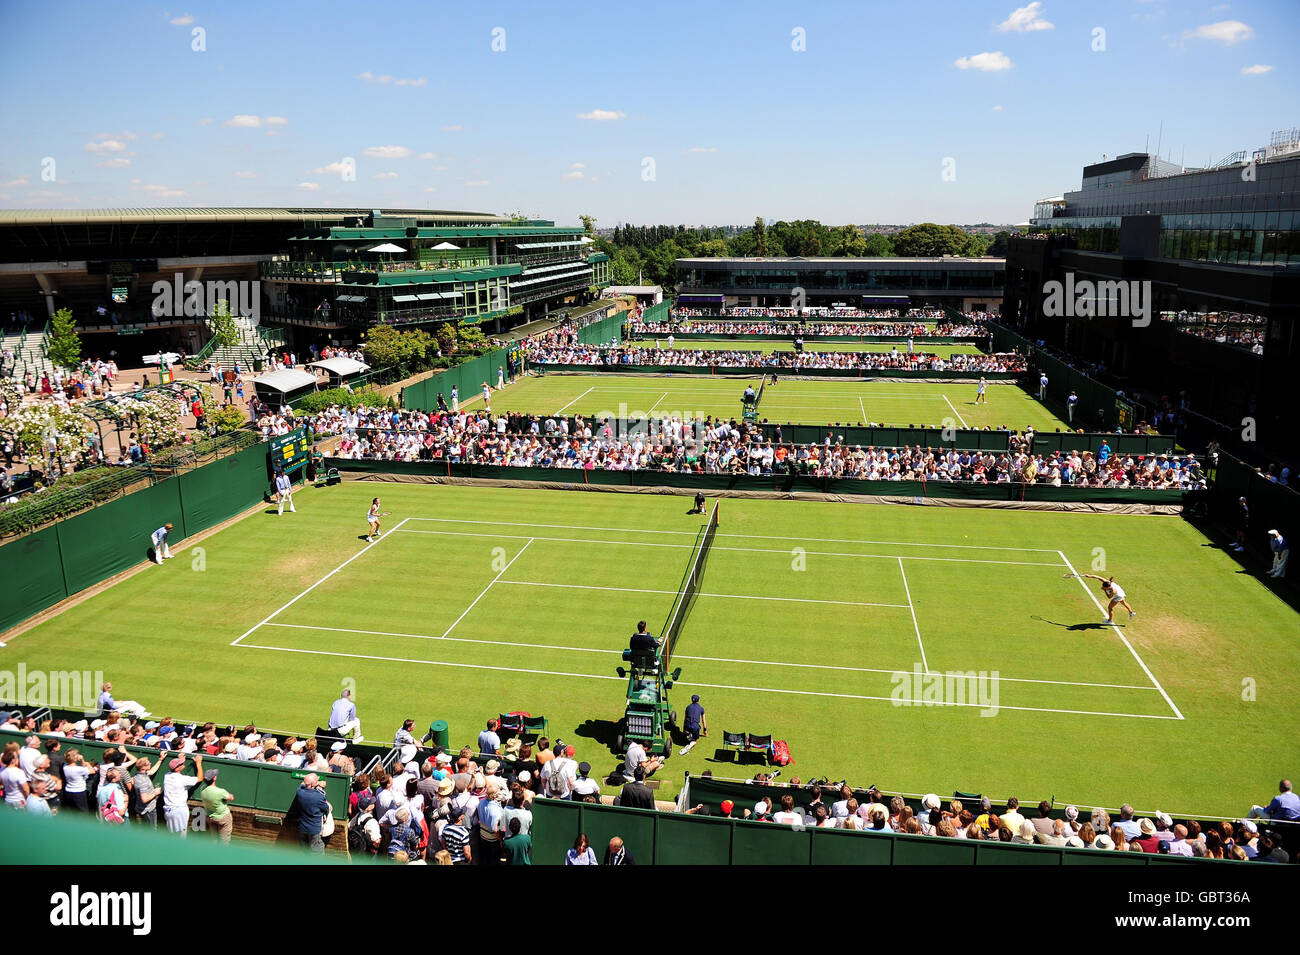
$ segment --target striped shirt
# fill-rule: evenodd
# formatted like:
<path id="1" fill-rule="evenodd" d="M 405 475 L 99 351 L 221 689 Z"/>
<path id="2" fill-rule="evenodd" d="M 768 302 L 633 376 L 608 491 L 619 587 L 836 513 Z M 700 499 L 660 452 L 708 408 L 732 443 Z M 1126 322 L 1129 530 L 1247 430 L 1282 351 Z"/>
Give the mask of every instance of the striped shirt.
<path id="1" fill-rule="evenodd" d="M 465 849 L 470 840 L 470 832 L 463 826 L 456 823 L 445 826 L 442 832 L 442 839 L 444 846 L 449 853 L 453 864 L 466 862 Z"/>

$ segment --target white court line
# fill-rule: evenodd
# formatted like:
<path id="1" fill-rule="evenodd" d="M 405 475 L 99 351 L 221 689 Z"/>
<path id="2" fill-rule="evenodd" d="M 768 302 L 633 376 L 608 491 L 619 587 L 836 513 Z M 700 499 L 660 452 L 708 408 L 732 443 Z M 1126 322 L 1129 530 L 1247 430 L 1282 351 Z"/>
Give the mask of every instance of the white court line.
<path id="1" fill-rule="evenodd" d="M 309 593 L 322 583 L 329 579 L 357 558 L 364 554 L 375 545 L 400 529 L 409 518 L 404 518 L 386 534 L 368 544 L 337 567 L 311 585 L 230 643 L 231 646 L 239 645 L 242 640 Z"/>
<path id="2" fill-rule="evenodd" d="M 861 412 L 863 416 L 862 420 L 865 424 L 869 420 L 866 413 L 864 404 L 862 396 L 859 395 L 858 399 L 860 407 Z"/>
<path id="3" fill-rule="evenodd" d="M 530 538 L 498 573 L 483 589 L 475 599 L 447 629 L 442 636 L 446 638 L 492 587 L 518 558 L 531 544 L 534 540 Z"/>
<path id="4" fill-rule="evenodd" d="M 597 545 L 652 547 L 680 549 L 694 549 L 692 544 L 676 544 L 634 541 L 614 541 L 590 538 L 576 538 L 449 531 L 422 530 L 403 528 L 401 533 L 447 536 L 458 536 L 483 538 L 536 540 L 579 543 Z M 1061 564 L 1054 562 L 1009 561 L 975 558 L 958 558 L 867 553 L 828 552 L 805 550 L 807 554 L 850 558 L 899 559 L 924 561 L 974 563 L 1025 566 L 1039 566 L 1059 568 Z M 728 547 L 714 544 L 711 550 L 789 555 L 789 550 L 759 548 Z M 389 533 L 397 533 L 396 528 Z"/>
<path id="5" fill-rule="evenodd" d="M 1186 719 L 1121 630 L 1112 623 L 1111 628 L 1127 648 L 1154 686 L 1160 693 L 1173 711 L 1176 719 L 1181 720 Z M 1058 551 L 1062 560 L 1079 582 L 1081 586 L 1100 612 L 1105 613 L 1105 609 L 1083 579 L 1079 578 L 1075 569 L 1063 552 Z"/>
<path id="6" fill-rule="evenodd" d="M 1015 547 L 997 545 L 964 545 L 926 542 L 903 542 L 899 541 L 797 537 L 780 535 L 736 534 L 718 531 L 716 536 L 730 538 L 803 541 L 817 543 L 854 543 L 875 545 L 972 549 L 1035 553 L 1060 554 L 1058 549 Z M 552 524 L 464 519 L 412 517 L 404 519 L 412 521 L 456 523 L 495 526 L 558 529 L 603 530 L 633 533 L 660 534 L 696 537 L 697 531 L 687 531 L 584 525 Z"/>
<path id="7" fill-rule="evenodd" d="M 944 400 L 962 425 L 963 429 L 967 429 L 968 426 L 965 420 L 960 414 L 945 393 L 942 396 Z"/>
<path id="8" fill-rule="evenodd" d="M 557 414 L 561 413 L 591 392 L 595 387 L 593 384 L 592 388 L 587 389 L 587 391 L 583 393 L 559 409 L 556 413 Z"/>
<path id="9" fill-rule="evenodd" d="M 399 662 L 423 665 L 570 677 L 590 679 L 624 681 L 622 677 L 477 664 L 459 663 L 309 649 L 247 644 L 241 644 L 244 648 L 391 662 Z M 826 697 L 870 701 L 894 702 L 893 696 L 879 696 L 704 683 L 693 683 L 678 681 L 676 685 L 681 686 L 805 696 Z M 998 709 L 1062 714 L 1167 720 L 1174 719 L 1172 716 L 1045 708 L 999 704 Z M 989 708 L 977 703 L 944 702 L 933 705 L 984 709 Z"/>
<path id="10" fill-rule="evenodd" d="M 737 594 L 705 593 L 700 591 L 696 597 L 757 600 L 839 605 L 846 606 L 907 609 L 908 605 L 823 599 Z M 676 595 L 679 591 L 617 587 L 509 580 L 499 580 L 499 584 L 571 589 L 576 589 L 662 595 Z"/>
<path id="11" fill-rule="evenodd" d="M 920 651 L 923 670 L 926 674 L 930 673 L 919 628 L 915 611 L 903 565 L 901 556 L 898 561 L 900 573 L 905 589 L 917 639 Z"/>
<path id="12" fill-rule="evenodd" d="M 292 629 L 380 636 L 387 636 L 510 647 L 621 655 L 621 651 L 616 649 L 543 644 L 458 637 L 440 637 L 435 635 L 273 622 L 264 626 Z M 749 665 L 881 674 L 912 673 L 910 670 L 889 669 L 775 661 L 674 654 L 675 659 L 709 662 L 734 663 Z M 1112 684 L 1020 678 L 1011 678 L 999 675 L 999 681 L 1060 686 L 1077 686 L 1095 688 L 1112 688 L 1155 692 L 1155 687 L 1121 684 Z"/>
<path id="13" fill-rule="evenodd" d="M 668 397 L 669 392 L 665 391 L 656 401 L 646 413 L 647 415 L 652 414 L 662 401 Z"/>

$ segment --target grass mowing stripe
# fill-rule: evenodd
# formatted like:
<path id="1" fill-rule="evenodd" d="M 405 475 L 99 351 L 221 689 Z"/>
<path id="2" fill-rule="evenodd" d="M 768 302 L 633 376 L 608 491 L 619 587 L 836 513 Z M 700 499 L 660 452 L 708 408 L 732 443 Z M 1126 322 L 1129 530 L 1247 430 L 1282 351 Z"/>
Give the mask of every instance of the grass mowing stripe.
<path id="1" fill-rule="evenodd" d="M 510 567 L 528 548 L 535 541 L 530 538 L 488 584 L 444 633 L 442 637 L 446 638 L 464 618 Z"/>
<path id="2" fill-rule="evenodd" d="M 847 606 L 907 609 L 908 605 L 851 601 L 759 595 L 713 593 L 699 592 L 695 596 L 724 599 L 767 600 L 771 601 L 828 604 Z M 500 580 L 499 584 L 571 589 L 576 589 L 664 595 L 676 595 L 677 591 L 618 587 L 608 587 L 547 582 Z"/>
<path id="3" fill-rule="evenodd" d="M 926 674 L 930 672 L 915 610 L 901 556 L 898 560 L 900 573 L 908 601 L 907 605 L 910 612 L 920 651 L 923 670 Z"/>

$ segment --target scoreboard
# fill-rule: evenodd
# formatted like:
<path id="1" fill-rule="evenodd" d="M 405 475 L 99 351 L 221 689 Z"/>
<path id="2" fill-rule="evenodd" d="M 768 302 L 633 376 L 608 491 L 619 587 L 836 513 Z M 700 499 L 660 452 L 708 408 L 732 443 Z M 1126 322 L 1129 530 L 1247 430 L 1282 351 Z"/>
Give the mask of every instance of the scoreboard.
<path id="1" fill-rule="evenodd" d="M 311 443 L 308 438 L 305 428 L 298 428 L 286 435 L 271 437 L 269 444 L 269 466 L 273 476 L 280 469 L 287 473 L 303 466 L 308 462 L 311 450 Z"/>

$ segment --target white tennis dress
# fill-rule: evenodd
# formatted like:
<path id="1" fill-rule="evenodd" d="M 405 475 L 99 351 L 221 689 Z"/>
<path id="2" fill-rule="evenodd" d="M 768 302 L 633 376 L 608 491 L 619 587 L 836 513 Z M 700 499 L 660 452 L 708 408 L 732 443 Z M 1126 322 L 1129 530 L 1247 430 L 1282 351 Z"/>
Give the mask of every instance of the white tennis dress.
<path id="1" fill-rule="evenodd" d="M 1111 600 L 1120 601 L 1124 601 L 1126 598 L 1126 593 L 1121 586 L 1112 582 L 1110 585 L 1110 591 L 1109 596 Z"/>

